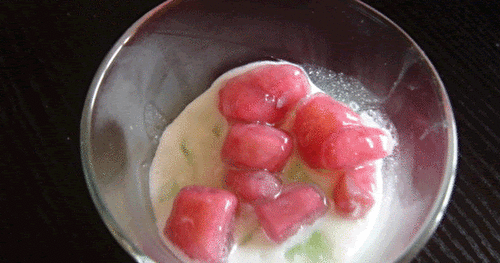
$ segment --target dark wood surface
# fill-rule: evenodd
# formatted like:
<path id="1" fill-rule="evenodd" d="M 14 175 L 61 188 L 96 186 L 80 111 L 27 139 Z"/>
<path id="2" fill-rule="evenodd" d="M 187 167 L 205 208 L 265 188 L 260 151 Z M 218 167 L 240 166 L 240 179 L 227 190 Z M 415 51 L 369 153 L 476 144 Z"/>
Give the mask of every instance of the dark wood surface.
<path id="1" fill-rule="evenodd" d="M 44 1 L 4 0 L 0 3 L 0 174 L 1 181 L 0 196 L 1 211 L 0 222 L 0 262 L 38 262 L 42 261 L 77 262 L 133 262 L 132 258 L 115 241 L 101 220 L 92 202 L 85 184 L 79 153 L 79 124 L 84 101 L 92 78 L 103 58 L 114 43 L 134 21 L 158 4 L 161 0 Z M 500 2 L 491 0 L 478 1 L 462 0 L 425 1 L 421 0 L 365 0 L 401 26 L 424 50 L 439 72 L 446 86 L 453 106 L 459 132 L 460 152 L 456 186 L 450 203 L 442 222 L 429 242 L 414 261 L 419 262 L 500 262 L 500 168 L 499 163 L 500 129 L 496 126 L 500 121 L 500 18 Z"/>

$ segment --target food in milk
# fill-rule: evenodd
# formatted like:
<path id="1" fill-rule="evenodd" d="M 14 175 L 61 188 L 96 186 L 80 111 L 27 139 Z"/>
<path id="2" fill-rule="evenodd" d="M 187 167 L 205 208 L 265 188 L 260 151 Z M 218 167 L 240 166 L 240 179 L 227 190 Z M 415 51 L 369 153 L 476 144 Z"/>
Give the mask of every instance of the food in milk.
<path id="1" fill-rule="evenodd" d="M 358 260 L 356 256 L 373 227 L 380 209 L 382 186 L 382 158 L 390 153 L 395 141 L 369 115 L 344 109 L 345 104 L 334 104 L 347 113 L 338 118 L 343 124 L 327 125 L 317 120 L 324 116 L 322 108 L 331 104 L 330 98 L 311 82 L 302 69 L 297 73 L 298 66 L 285 62 L 273 62 L 267 61 L 253 63 L 231 70 L 217 79 L 208 90 L 190 104 L 164 131 L 150 170 L 150 193 L 157 225 L 163 240 L 178 257 L 188 262 L 194 261 L 193 256 L 176 241 L 166 235 L 166 222 L 172 222 L 174 203 L 180 191 L 188 201 L 190 195 L 180 190 L 194 185 L 224 190 L 211 195 L 211 191 L 196 188 L 187 190 L 206 199 L 224 197 L 225 207 L 210 206 L 214 209 L 228 209 L 233 216 L 229 219 L 217 219 L 232 225 L 226 230 L 230 238 L 217 240 L 231 245 L 222 257 L 230 262 L 351 262 Z M 287 237 L 273 237 L 272 230 L 280 227 L 279 223 L 269 222 L 261 212 L 263 205 L 244 198 L 239 193 L 237 199 L 227 195 L 235 187 L 228 187 L 227 176 L 232 173 L 246 173 L 257 169 L 260 177 L 270 178 L 273 188 L 286 189 L 298 183 L 305 183 L 318 187 L 318 196 L 325 199 L 325 206 L 320 206 L 321 213 L 305 224 L 300 223 Z M 286 134 L 278 136 L 294 146 L 282 158 L 285 162 L 246 157 L 238 159 L 242 152 L 251 152 L 252 144 L 249 149 L 237 150 L 227 142 L 236 129 L 256 131 L 270 136 L 267 128 Z M 363 176 L 368 170 L 373 179 L 371 193 L 366 199 L 362 194 L 358 206 L 352 206 L 342 194 L 350 189 L 345 182 L 349 174 Z M 234 93 L 244 82 L 250 85 L 266 85 L 268 79 L 279 85 L 292 86 L 293 94 L 288 94 L 279 87 L 272 91 L 277 96 L 267 96 L 265 101 L 256 99 L 260 95 L 252 91 L 243 95 Z M 257 70 L 271 66 L 291 68 L 290 83 L 274 78 L 278 74 Z M 382 148 L 385 154 L 378 156 L 381 151 L 367 152 L 359 149 L 365 144 Z M 270 194 L 277 199 L 286 195 L 287 191 L 278 189 Z M 251 107 L 239 108 L 231 105 L 235 101 L 250 103 Z M 350 153 L 337 153 L 347 145 L 355 145 Z M 373 157 L 369 162 L 355 161 L 358 156 Z M 261 81 L 251 77 L 254 71 L 267 80 Z M 350 128 L 337 131 L 332 131 L 342 125 Z M 272 144 L 276 139 L 270 139 L 269 143 L 262 144 L 259 148 Z M 222 105 L 226 99 L 229 105 Z M 363 140 L 354 140 L 361 136 Z"/>

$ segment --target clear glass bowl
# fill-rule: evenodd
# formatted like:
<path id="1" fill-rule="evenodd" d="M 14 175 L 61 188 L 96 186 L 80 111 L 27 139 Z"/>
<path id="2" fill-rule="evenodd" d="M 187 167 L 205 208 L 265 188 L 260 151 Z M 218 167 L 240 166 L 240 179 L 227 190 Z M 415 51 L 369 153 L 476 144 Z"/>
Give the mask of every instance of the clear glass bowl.
<path id="1" fill-rule="evenodd" d="M 178 262 L 159 238 L 149 197 L 148 172 L 162 131 L 188 104 L 209 87 L 216 78 L 229 69 L 259 60 L 280 59 L 303 65 L 314 65 L 340 73 L 358 80 L 379 98 L 378 103 L 370 106 L 380 108 L 389 116 L 398 131 L 399 143 L 392 157 L 398 165 L 387 167 L 398 176 L 385 178 L 384 185 L 383 216 L 373 248 L 365 256 L 372 262 L 406 262 L 412 259 L 428 240 L 441 220 L 453 187 L 457 158 L 457 136 L 452 110 L 444 87 L 434 67 L 413 40 L 397 26 L 381 14 L 360 1 L 265 1 L 265 4 L 252 1 L 188 0 L 184 1 L 167 1 L 146 14 L 128 29 L 111 50 L 99 68 L 91 85 L 86 101 L 81 122 L 81 142 L 82 160 L 88 186 L 96 206 L 110 231 L 123 247 L 139 262 Z"/>

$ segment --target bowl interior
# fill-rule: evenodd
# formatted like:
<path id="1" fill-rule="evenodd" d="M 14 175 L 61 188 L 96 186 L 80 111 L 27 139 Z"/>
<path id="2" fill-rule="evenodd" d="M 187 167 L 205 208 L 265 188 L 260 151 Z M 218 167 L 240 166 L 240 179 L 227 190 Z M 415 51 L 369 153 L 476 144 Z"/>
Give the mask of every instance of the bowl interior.
<path id="1" fill-rule="evenodd" d="M 378 98 L 375 102 L 362 105 L 365 110 L 372 108 L 384 111 L 396 127 L 399 143 L 389 163 L 385 167 L 387 174 L 384 184 L 383 212 L 374 235 L 374 249 L 364 256 L 373 262 L 408 261 L 425 243 L 441 218 L 453 185 L 457 151 L 455 124 L 447 96 L 438 75 L 424 54 L 406 34 L 380 14 L 362 3 L 355 1 L 268 1 L 264 4 L 250 1 L 172 1 L 164 3 L 144 16 L 127 31 L 110 52 L 97 73 L 86 101 L 81 128 L 82 157 L 88 185 L 97 207 L 109 229 L 126 250 L 137 258 L 148 258 L 160 262 L 176 262 L 160 240 L 149 200 L 148 171 L 160 137 L 164 129 L 188 104 L 209 87 L 216 78 L 229 69 L 254 61 L 280 59 L 307 66 L 325 68 L 357 80 Z"/>

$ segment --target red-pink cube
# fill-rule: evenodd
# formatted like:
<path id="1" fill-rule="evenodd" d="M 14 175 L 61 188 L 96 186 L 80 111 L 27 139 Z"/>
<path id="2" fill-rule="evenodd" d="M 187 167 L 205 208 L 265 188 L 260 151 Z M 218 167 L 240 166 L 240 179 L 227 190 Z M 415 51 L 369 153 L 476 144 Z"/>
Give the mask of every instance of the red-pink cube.
<path id="1" fill-rule="evenodd" d="M 322 155 L 322 164 L 325 169 L 334 170 L 354 168 L 368 162 L 383 158 L 389 155 L 389 151 L 384 147 L 385 142 L 389 140 L 389 137 L 383 130 L 376 128 L 361 126 L 355 126 L 342 129 L 339 131 L 332 134 L 323 144 L 321 153 Z"/>
<path id="2" fill-rule="evenodd" d="M 310 87 L 308 79 L 304 71 L 298 67 L 290 64 L 268 64 L 259 66 L 252 70 L 229 80 L 227 82 L 219 92 L 219 109 L 222 114 L 230 120 L 244 122 L 259 122 L 272 124 L 281 121 L 289 110 L 293 108 L 300 99 L 308 94 Z"/>
<path id="3" fill-rule="evenodd" d="M 275 197 L 280 193 L 281 187 L 281 182 L 276 175 L 265 170 L 248 171 L 246 170 L 235 170 L 231 169 L 226 174 L 226 185 L 230 188 L 244 201 L 251 202 L 268 199 L 271 199 Z"/>
<path id="4" fill-rule="evenodd" d="M 273 172 L 280 171 L 286 163 L 292 152 L 292 141 L 289 135 L 283 131 L 266 125 L 254 124 L 233 124 L 226 137 L 221 154 L 223 161 L 232 166 L 237 168 L 250 169 L 264 169 Z"/>
<path id="5" fill-rule="evenodd" d="M 214 263 L 223 262 L 228 255 L 230 244 L 230 236 L 233 226 L 232 226 L 238 201 L 236 196 L 232 193 L 225 190 L 201 186 L 190 186 L 182 188 L 175 199 L 172 211 L 165 227 L 164 232 L 168 239 L 185 253 L 190 258 L 204 262 Z"/>
<path id="6" fill-rule="evenodd" d="M 328 207 L 327 200 L 321 190 L 314 185 L 302 183 L 294 183 L 286 186 L 282 193 L 275 199 L 267 202 L 256 204 L 255 209 L 257 215 L 263 228 L 270 239 L 278 243 L 282 242 L 297 232 L 301 226 L 312 223 L 325 213 Z"/>
<path id="7" fill-rule="evenodd" d="M 339 213 L 348 218 L 356 219 L 364 217 L 374 205 L 375 201 L 373 193 L 375 185 L 375 171 L 376 173 L 375 165 L 372 163 L 352 169 L 346 171 L 338 181 L 333 193 L 333 199 L 335 203 L 335 208 Z"/>

